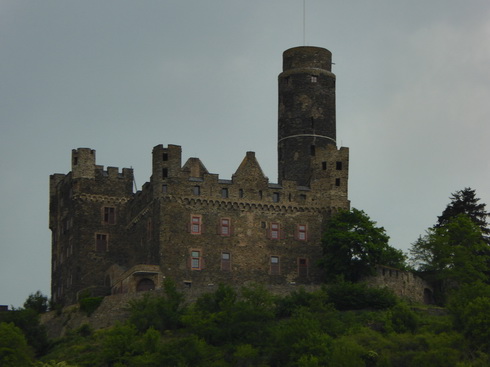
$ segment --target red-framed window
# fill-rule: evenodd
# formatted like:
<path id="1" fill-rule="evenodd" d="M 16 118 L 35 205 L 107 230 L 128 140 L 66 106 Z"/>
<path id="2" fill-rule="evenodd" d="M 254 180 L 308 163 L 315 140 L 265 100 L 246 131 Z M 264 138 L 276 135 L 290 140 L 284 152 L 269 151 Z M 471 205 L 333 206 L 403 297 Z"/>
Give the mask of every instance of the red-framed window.
<path id="1" fill-rule="evenodd" d="M 103 210 L 103 223 L 106 224 L 115 224 L 116 222 L 116 208 L 114 207 L 104 207 Z"/>
<path id="2" fill-rule="evenodd" d="M 307 225 L 303 224 L 299 224 L 297 227 L 296 234 L 296 239 L 302 241 L 307 241 L 308 237 L 307 229 Z"/>
<path id="3" fill-rule="evenodd" d="M 108 235 L 104 233 L 96 233 L 95 236 L 95 248 L 97 252 L 104 252 L 108 251 Z"/>
<path id="4" fill-rule="evenodd" d="M 223 271 L 227 271 L 227 272 L 231 271 L 231 254 L 228 252 L 222 252 L 221 255 L 221 270 Z"/>
<path id="5" fill-rule="evenodd" d="M 280 275 L 280 257 L 278 256 L 270 256 L 270 274 L 273 275 Z"/>
<path id="6" fill-rule="evenodd" d="M 301 278 L 307 278 L 308 276 L 308 259 L 306 258 L 298 258 L 298 276 Z"/>
<path id="7" fill-rule="evenodd" d="M 201 234 L 202 232 L 202 216 L 198 215 L 191 215 L 190 232 L 192 234 Z"/>
<path id="8" fill-rule="evenodd" d="M 269 238 L 272 239 L 280 239 L 281 237 L 281 231 L 280 224 L 278 223 L 270 223 L 269 232 Z"/>
<path id="9" fill-rule="evenodd" d="M 220 219 L 219 228 L 219 234 L 222 236 L 230 236 L 231 234 L 231 220 L 228 218 L 222 218 Z"/>
<path id="10" fill-rule="evenodd" d="M 190 262 L 190 266 L 191 270 L 201 270 L 202 268 L 202 252 L 199 250 L 192 250 L 191 253 Z"/>

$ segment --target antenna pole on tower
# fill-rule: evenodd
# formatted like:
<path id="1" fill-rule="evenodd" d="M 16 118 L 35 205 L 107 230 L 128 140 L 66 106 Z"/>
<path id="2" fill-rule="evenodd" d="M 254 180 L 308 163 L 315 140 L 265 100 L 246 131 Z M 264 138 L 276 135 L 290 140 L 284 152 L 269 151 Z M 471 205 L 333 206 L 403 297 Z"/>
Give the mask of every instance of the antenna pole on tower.
<path id="1" fill-rule="evenodd" d="M 303 0 L 303 46 L 306 46 L 306 0 Z"/>

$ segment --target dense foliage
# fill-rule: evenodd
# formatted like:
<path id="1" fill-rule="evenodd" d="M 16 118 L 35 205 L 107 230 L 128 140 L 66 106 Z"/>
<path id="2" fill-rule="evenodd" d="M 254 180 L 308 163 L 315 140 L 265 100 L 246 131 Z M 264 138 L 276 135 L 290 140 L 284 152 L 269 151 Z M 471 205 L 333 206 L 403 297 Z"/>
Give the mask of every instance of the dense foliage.
<path id="1" fill-rule="evenodd" d="M 486 219 L 488 214 L 485 210 L 485 203 L 479 203 L 474 190 L 467 188 L 452 194 L 451 201 L 438 219 L 437 223 L 426 231 L 426 234 L 413 243 L 410 250 L 412 263 L 415 269 L 419 271 L 434 284 L 436 301 L 441 305 L 445 304 L 452 293 L 465 286 L 480 282 L 489 282 L 490 258 L 490 250 L 487 224 Z"/>
<path id="2" fill-rule="evenodd" d="M 329 281 L 333 280 L 339 276 L 350 281 L 357 281 L 365 276 L 372 275 L 376 265 L 382 265 L 403 268 L 405 264 L 405 257 L 402 251 L 391 247 L 388 243 L 389 238 L 383 227 L 377 227 L 376 222 L 372 221 L 366 213 L 355 208 L 350 211 L 341 211 L 335 215 L 328 221 L 322 242 L 324 255 L 321 264 Z"/>
<path id="3" fill-rule="evenodd" d="M 490 287 L 481 283 L 461 288 L 450 302 L 449 313 L 442 309 L 427 310 L 420 306 L 409 305 L 396 298 L 387 290 L 369 288 L 361 283 L 355 284 L 344 282 L 329 286 L 315 292 L 307 292 L 301 288 L 287 296 L 274 296 L 261 286 L 245 287 L 238 291 L 222 284 L 212 293 L 202 295 L 195 303 L 187 304 L 171 282 L 167 282 L 164 295 L 152 294 L 131 303 L 129 320 L 109 329 L 96 331 L 85 325 L 54 342 L 50 350 L 33 363 L 32 351 L 20 329 L 8 323 L 0 323 L 0 335 L 9 335 L 0 339 L 0 365 L 10 366 L 7 358 L 24 358 L 15 361 L 15 366 L 60 367 L 92 367 L 227 366 L 351 366 L 356 367 L 403 366 L 485 366 L 490 364 L 489 332 L 490 318 L 486 311 L 489 306 Z"/>

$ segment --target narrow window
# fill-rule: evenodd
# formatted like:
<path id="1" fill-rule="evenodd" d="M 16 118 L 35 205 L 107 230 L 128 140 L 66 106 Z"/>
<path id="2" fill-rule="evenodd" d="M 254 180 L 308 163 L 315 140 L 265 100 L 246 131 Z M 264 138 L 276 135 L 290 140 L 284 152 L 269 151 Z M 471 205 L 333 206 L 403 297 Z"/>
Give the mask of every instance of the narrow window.
<path id="1" fill-rule="evenodd" d="M 165 151 L 162 155 L 162 161 L 168 161 L 168 153 L 166 152 Z"/>
<path id="2" fill-rule="evenodd" d="M 316 152 L 316 150 L 315 145 L 311 145 L 310 148 L 310 154 L 311 156 L 315 156 Z"/>
<path id="3" fill-rule="evenodd" d="M 223 271 L 227 271 L 227 272 L 231 271 L 231 257 L 230 253 L 226 252 L 222 252 L 224 253 L 221 253 L 221 270 Z"/>
<path id="4" fill-rule="evenodd" d="M 276 203 L 280 201 L 280 194 L 276 192 L 274 192 L 272 196 L 273 202 Z"/>
<path id="5" fill-rule="evenodd" d="M 96 236 L 96 251 L 99 252 L 106 252 L 108 249 L 108 235 L 106 234 L 97 233 Z"/>
<path id="6" fill-rule="evenodd" d="M 239 197 L 242 198 L 244 197 L 244 193 L 243 189 L 239 189 Z"/>
<path id="7" fill-rule="evenodd" d="M 162 171 L 162 178 L 167 178 L 168 176 L 168 168 L 163 168 Z"/>
<path id="8" fill-rule="evenodd" d="M 199 196 L 201 193 L 200 186 L 194 186 L 193 189 L 193 194 L 197 196 Z"/>
<path id="9" fill-rule="evenodd" d="M 328 162 L 324 161 L 322 163 L 322 170 L 327 170 L 327 163 Z"/>
<path id="10" fill-rule="evenodd" d="M 314 129 L 315 129 L 315 121 L 313 117 L 311 117 L 311 128 Z"/>
<path id="11" fill-rule="evenodd" d="M 195 215 L 191 216 L 191 234 L 201 234 L 202 225 L 201 220 L 201 216 L 193 216 Z"/>
<path id="12" fill-rule="evenodd" d="M 342 163 L 341 161 L 337 161 L 336 164 L 336 170 L 342 170 Z"/>
<path id="13" fill-rule="evenodd" d="M 262 199 L 263 198 L 263 194 L 262 190 L 259 190 L 258 195 L 259 193 L 259 199 Z"/>
<path id="14" fill-rule="evenodd" d="M 166 194 L 168 191 L 168 187 L 165 183 L 163 186 L 162 184 L 162 193 Z"/>
<path id="15" fill-rule="evenodd" d="M 307 239 L 307 226 L 302 224 L 299 224 L 297 228 L 297 239 L 302 241 L 306 241 Z"/>
<path id="16" fill-rule="evenodd" d="M 152 232 L 153 234 L 152 221 L 150 217 L 147 222 L 147 239 L 148 241 L 152 240 Z"/>
<path id="17" fill-rule="evenodd" d="M 228 188 L 222 188 L 221 191 L 221 197 L 224 198 L 228 198 Z"/>
<path id="18" fill-rule="evenodd" d="M 103 210 L 103 223 L 106 224 L 115 224 L 115 208 L 113 207 L 104 207 Z"/>
<path id="19" fill-rule="evenodd" d="M 280 275 L 280 260 L 278 256 L 271 256 L 270 259 L 270 271 L 271 275 Z"/>
<path id="20" fill-rule="evenodd" d="M 191 260 L 190 258 L 191 266 L 191 270 L 201 270 L 201 251 L 197 251 L 193 250 L 192 252 L 191 250 Z"/>
<path id="21" fill-rule="evenodd" d="M 341 182 L 340 178 L 336 178 L 335 181 L 335 186 L 340 186 Z"/>
<path id="22" fill-rule="evenodd" d="M 74 157 L 73 160 L 73 165 L 75 165 L 75 167 L 78 163 L 78 157 Z"/>
<path id="23" fill-rule="evenodd" d="M 225 236 L 230 236 L 231 232 L 230 227 L 230 219 L 228 218 L 221 218 L 220 223 L 220 232 L 219 230 L 220 235 Z"/>
<path id="24" fill-rule="evenodd" d="M 301 278 L 306 278 L 308 275 L 308 260 L 305 258 L 299 258 L 298 261 L 298 276 Z"/>
<path id="25" fill-rule="evenodd" d="M 270 228 L 270 238 L 273 239 L 279 239 L 280 237 L 280 227 L 278 223 L 271 223 Z"/>

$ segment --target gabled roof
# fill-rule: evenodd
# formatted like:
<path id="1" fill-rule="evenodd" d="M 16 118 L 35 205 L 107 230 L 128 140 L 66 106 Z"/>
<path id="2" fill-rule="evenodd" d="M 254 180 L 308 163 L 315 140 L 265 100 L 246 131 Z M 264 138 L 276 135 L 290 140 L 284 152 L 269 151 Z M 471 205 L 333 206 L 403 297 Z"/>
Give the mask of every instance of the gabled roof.
<path id="1" fill-rule="evenodd" d="M 267 180 L 267 178 L 264 174 L 255 156 L 255 152 L 247 152 L 246 155 L 238 168 L 233 176 L 234 179 L 251 178 L 263 180 Z"/>

